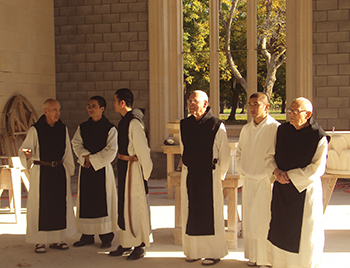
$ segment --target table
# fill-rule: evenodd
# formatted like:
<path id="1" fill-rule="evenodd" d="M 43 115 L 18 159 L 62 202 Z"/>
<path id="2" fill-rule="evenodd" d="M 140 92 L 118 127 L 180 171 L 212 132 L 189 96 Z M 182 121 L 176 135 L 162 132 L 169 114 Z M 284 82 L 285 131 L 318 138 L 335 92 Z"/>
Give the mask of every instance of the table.
<path id="1" fill-rule="evenodd" d="M 161 147 L 163 148 L 163 152 L 164 153 L 167 155 L 167 181 L 166 185 L 167 191 L 167 195 L 168 199 L 173 199 L 174 197 L 174 186 L 170 180 L 171 180 L 170 175 L 174 170 L 175 172 L 175 154 L 181 154 L 180 146 L 176 145 L 167 146 L 165 145 Z"/>

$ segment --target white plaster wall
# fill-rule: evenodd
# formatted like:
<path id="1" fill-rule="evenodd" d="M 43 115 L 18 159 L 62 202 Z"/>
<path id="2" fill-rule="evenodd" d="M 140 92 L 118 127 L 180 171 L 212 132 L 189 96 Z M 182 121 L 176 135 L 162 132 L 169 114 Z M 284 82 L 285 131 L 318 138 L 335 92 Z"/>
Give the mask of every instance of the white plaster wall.
<path id="1" fill-rule="evenodd" d="M 7 101 L 14 95 L 21 94 L 27 98 L 32 104 L 40 117 L 42 113 L 42 104 L 47 98 L 56 96 L 55 89 L 55 62 L 54 39 L 54 9 L 52 0 L 0 0 L 0 127 L 1 133 L 5 133 L 5 115 L 4 111 Z"/>

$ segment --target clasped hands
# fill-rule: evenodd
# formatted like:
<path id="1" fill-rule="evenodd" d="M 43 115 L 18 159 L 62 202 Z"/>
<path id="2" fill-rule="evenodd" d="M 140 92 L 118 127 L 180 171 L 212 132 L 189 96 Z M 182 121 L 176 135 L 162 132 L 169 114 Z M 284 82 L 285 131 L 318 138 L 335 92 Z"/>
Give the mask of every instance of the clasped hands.
<path id="1" fill-rule="evenodd" d="M 84 167 L 87 168 L 88 168 L 92 165 L 89 158 L 89 155 L 85 155 L 81 157 L 85 158 Z"/>
<path id="2" fill-rule="evenodd" d="M 277 181 L 282 184 L 286 184 L 290 183 L 290 179 L 287 173 L 287 172 L 281 170 L 277 168 L 276 168 L 273 173 L 275 175 L 276 181 Z"/>

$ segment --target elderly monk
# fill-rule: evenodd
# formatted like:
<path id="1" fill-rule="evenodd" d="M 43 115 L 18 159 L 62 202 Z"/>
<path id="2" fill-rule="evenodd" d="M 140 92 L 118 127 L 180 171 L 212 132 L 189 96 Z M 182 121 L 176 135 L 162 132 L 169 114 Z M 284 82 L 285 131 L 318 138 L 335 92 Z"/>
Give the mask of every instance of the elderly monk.
<path id="1" fill-rule="evenodd" d="M 294 100 L 288 110 L 290 121 L 278 127 L 275 152 L 271 151 L 267 156 L 267 167 L 275 177 L 271 207 L 271 218 L 268 239 L 271 243 L 268 258 L 273 267 L 284 268 L 295 268 L 299 267 L 308 268 L 318 267 L 323 249 L 324 243 L 323 216 L 322 188 L 321 177 L 325 171 L 329 137 L 315 121 L 312 116 L 312 104 L 308 99 L 300 97 Z"/>
<path id="2" fill-rule="evenodd" d="M 30 175 L 30 190 L 28 194 L 27 207 L 27 225 L 26 242 L 36 244 L 35 253 L 45 253 L 46 249 L 45 244 L 50 243 L 50 248 L 63 250 L 68 249 L 68 244 L 61 242 L 67 237 L 73 236 L 77 232 L 73 208 L 72 199 L 70 176 L 74 175 L 74 164 L 70 141 L 67 128 L 60 119 L 60 105 L 55 99 L 49 99 L 44 102 L 43 108 L 44 114 L 40 118 L 28 131 L 26 138 L 20 148 L 19 153 L 22 165 L 27 169 L 31 168 Z"/>
<path id="3" fill-rule="evenodd" d="M 181 198 L 183 237 L 183 249 L 187 261 L 191 262 L 204 258 L 202 265 L 212 265 L 218 262 L 228 253 L 225 235 L 223 211 L 223 203 L 222 182 L 228 169 L 229 161 L 229 149 L 225 126 L 222 121 L 214 116 L 208 104 L 208 97 L 205 92 L 197 90 L 192 93 L 188 100 L 191 116 L 180 121 L 181 144 L 180 142 L 183 164 L 181 179 Z"/>

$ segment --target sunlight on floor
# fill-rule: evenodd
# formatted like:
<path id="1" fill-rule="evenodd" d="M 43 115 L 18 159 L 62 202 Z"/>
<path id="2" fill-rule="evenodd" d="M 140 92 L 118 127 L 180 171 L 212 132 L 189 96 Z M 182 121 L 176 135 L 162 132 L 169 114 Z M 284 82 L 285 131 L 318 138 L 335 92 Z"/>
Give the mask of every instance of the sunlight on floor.
<path id="1" fill-rule="evenodd" d="M 326 209 L 325 215 L 325 222 L 324 226 L 325 230 L 350 230 L 350 205 L 328 205 Z M 340 214 L 341 216 L 341 221 L 340 218 Z"/>
<path id="2" fill-rule="evenodd" d="M 182 253 L 184 252 L 168 251 L 157 252 L 147 251 L 146 258 L 170 258 L 168 257 L 175 258 L 185 258 L 185 255 Z M 246 261 L 246 260 L 244 257 L 244 253 L 242 252 L 229 252 L 229 254 L 224 258 L 222 259 L 230 259 Z"/>

